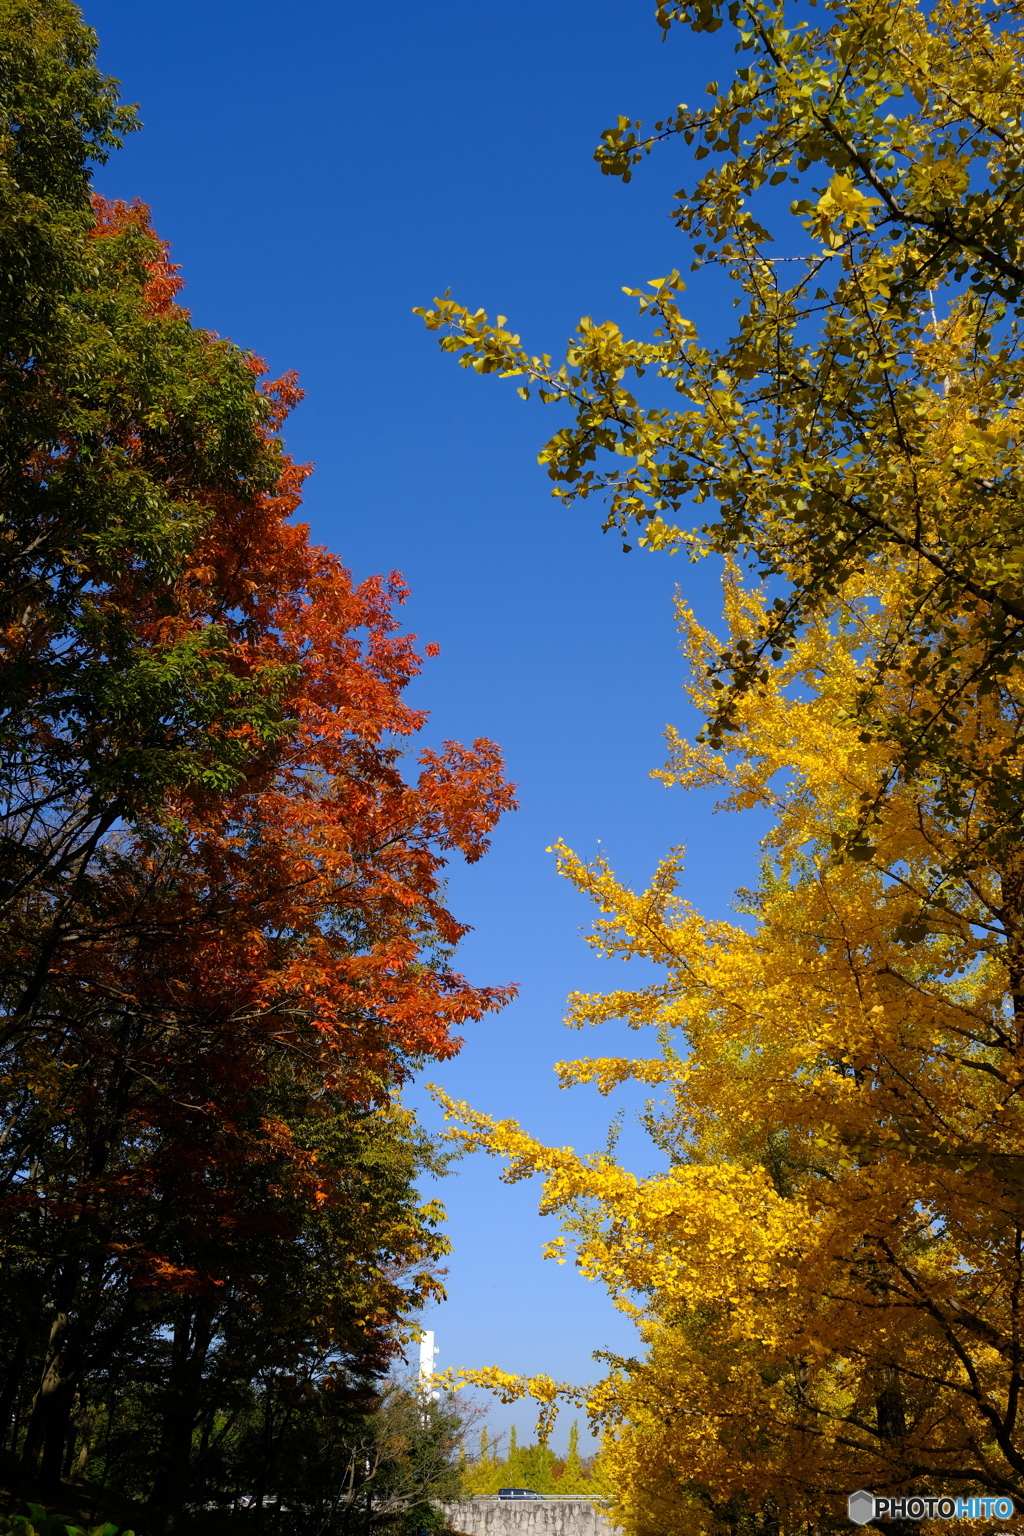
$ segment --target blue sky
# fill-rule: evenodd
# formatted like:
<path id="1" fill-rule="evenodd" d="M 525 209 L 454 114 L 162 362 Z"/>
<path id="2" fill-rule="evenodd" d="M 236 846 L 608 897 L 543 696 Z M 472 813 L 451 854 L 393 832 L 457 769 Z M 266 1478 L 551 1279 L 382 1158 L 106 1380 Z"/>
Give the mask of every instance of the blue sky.
<path id="1" fill-rule="evenodd" d="M 632 304 L 620 291 L 689 261 L 667 213 L 689 170 L 678 146 L 645 163 L 630 186 L 600 175 L 591 157 L 600 133 L 620 112 L 652 120 L 732 71 L 727 38 L 675 33 L 663 44 L 647 0 L 517 0 L 511 5 L 313 0 L 174 0 L 84 0 L 85 17 L 100 32 L 102 64 L 141 105 L 145 129 L 96 178 L 104 193 L 146 200 L 188 283 L 184 297 L 197 321 L 264 355 L 273 370 L 298 369 L 308 396 L 287 431 L 292 452 L 317 464 L 305 504 L 314 532 L 360 576 L 398 567 L 412 586 L 407 625 L 443 650 L 415 686 L 414 702 L 430 709 L 429 741 L 489 735 L 503 746 L 523 807 L 501 827 L 484 862 L 451 872 L 451 905 L 474 928 L 460 959 L 475 981 L 520 984 L 518 1002 L 473 1030 L 459 1059 L 432 1074 L 450 1092 L 555 1142 L 589 1149 L 603 1144 L 614 1105 L 583 1089 L 558 1093 L 550 1065 L 561 1056 L 644 1050 L 643 1040 L 610 1026 L 598 1038 L 567 1034 L 560 1021 L 567 992 L 613 985 L 615 973 L 582 945 L 587 906 L 557 878 L 547 847 L 559 835 L 586 856 L 603 847 L 620 874 L 642 882 L 671 843 L 687 846 L 686 895 L 705 912 L 725 917 L 732 889 L 756 877 L 758 822 L 711 816 L 709 802 L 651 782 L 667 722 L 691 729 L 671 609 L 676 582 L 705 618 L 718 612 L 714 575 L 663 557 L 623 553 L 592 502 L 566 511 L 553 502 L 535 454 L 559 422 L 552 411 L 519 402 L 511 386 L 459 370 L 410 312 L 449 288 L 460 301 L 506 314 L 532 350 L 557 352 L 583 313 L 631 324 Z M 440 1367 L 490 1364 L 580 1381 L 594 1377 L 593 1350 L 633 1348 L 632 1330 L 596 1288 L 539 1256 L 554 1226 L 537 1218 L 535 1188 L 500 1184 L 494 1164 L 473 1158 L 441 1186 L 454 1243 L 446 1302 L 426 1320 L 437 1331 Z M 696 278 L 688 310 L 704 324 L 725 322 L 729 297 L 715 272 Z M 650 1159 L 631 1117 L 620 1149 L 640 1172 Z M 491 1426 L 530 1428 L 528 1411 L 494 1408 Z M 431 1125 L 438 1115 L 419 1088 L 411 1095 Z"/>

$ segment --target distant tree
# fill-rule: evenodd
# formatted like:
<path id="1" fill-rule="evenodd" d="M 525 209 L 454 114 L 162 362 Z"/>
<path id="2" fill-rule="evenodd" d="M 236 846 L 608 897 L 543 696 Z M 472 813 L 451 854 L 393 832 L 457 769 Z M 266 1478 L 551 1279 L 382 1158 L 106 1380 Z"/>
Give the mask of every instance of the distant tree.
<path id="1" fill-rule="evenodd" d="M 588 1456 L 585 1461 L 579 1454 L 579 1423 L 575 1421 L 571 1425 L 566 1458 L 553 1466 L 554 1491 L 561 1495 L 578 1494 L 588 1496 L 603 1495 L 609 1491 L 604 1473 L 604 1461 L 599 1454 Z"/>
<path id="2" fill-rule="evenodd" d="M 486 1428 L 481 1430 L 478 1453 L 475 1457 L 468 1457 L 464 1447 L 460 1461 L 461 1489 L 466 1496 L 484 1496 L 496 1494 L 499 1488 L 504 1485 L 504 1464 L 497 1455 L 498 1444 L 490 1440 Z"/>
<path id="3" fill-rule="evenodd" d="M 393 1378 L 368 1391 L 340 1376 L 325 1376 L 318 1382 L 302 1382 L 293 1377 L 266 1378 L 255 1393 L 248 1413 L 242 1415 L 226 1454 L 256 1466 L 256 1528 L 269 1531 L 315 1529 L 340 1536 L 388 1531 L 413 1536 L 445 1527 L 442 1507 L 461 1498 L 459 1452 L 462 1438 L 476 1411 L 451 1397 L 435 1400 L 423 1397 L 413 1385 Z"/>
<path id="4" fill-rule="evenodd" d="M 471 1460 L 462 1458 L 462 1489 L 467 1496 L 494 1495 L 502 1486 L 523 1486 L 544 1494 L 598 1496 L 607 1492 L 599 1457 L 582 1458 L 579 1454 L 579 1429 L 576 1423 L 571 1426 L 567 1456 L 562 1460 L 543 1440 L 528 1446 L 519 1446 L 516 1426 L 511 1427 L 507 1457 L 502 1459 L 497 1453 L 497 1446 L 489 1442 L 486 1431 L 482 1432 L 478 1456 Z"/>

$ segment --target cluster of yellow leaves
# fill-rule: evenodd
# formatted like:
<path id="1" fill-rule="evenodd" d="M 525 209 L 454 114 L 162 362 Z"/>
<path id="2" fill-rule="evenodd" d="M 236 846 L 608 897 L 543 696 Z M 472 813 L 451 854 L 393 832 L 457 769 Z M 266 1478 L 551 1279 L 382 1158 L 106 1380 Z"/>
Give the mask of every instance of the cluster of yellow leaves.
<path id="1" fill-rule="evenodd" d="M 695 704 L 709 724 L 694 743 L 670 732 L 666 785 L 718 788 L 729 811 L 757 805 L 773 814 L 760 889 L 741 894 L 739 922 L 709 922 L 682 899 L 682 853 L 672 850 L 641 893 L 559 845 L 559 868 L 599 909 L 590 942 L 609 958 L 642 957 L 663 969 L 658 984 L 570 998 L 570 1024 L 621 1018 L 659 1041 L 641 1060 L 575 1060 L 557 1068 L 563 1085 L 647 1082 L 662 1098 L 647 1119 L 662 1167 L 643 1179 L 602 1155 L 544 1147 L 517 1126 L 450 1103 L 459 1137 L 508 1161 L 508 1178 L 543 1177 L 545 1210 L 565 1218 L 551 1255 L 574 1259 L 639 1320 L 649 1347 L 643 1363 L 620 1362 L 586 1399 L 607 1430 L 622 1519 L 633 1536 L 735 1529 L 741 1520 L 822 1521 L 841 1515 L 850 1489 L 1016 1492 L 1024 1482 L 1024 1109 L 1024 610 L 1020 451 L 1024 425 L 1024 34 L 1015 1 L 661 0 L 659 23 L 714 32 L 728 15 L 746 63 L 701 111 L 680 106 L 648 132 L 626 117 L 601 137 L 600 168 L 625 179 L 661 139 L 680 138 L 704 166 L 673 212 L 697 268 L 719 262 L 736 282 L 739 313 L 727 343 L 710 345 L 683 311 L 678 271 L 637 288 L 641 338 L 586 316 L 558 365 L 447 296 L 422 314 L 463 366 L 512 378 L 573 414 L 540 455 L 562 499 L 605 498 L 607 523 L 652 549 L 726 558 L 725 637 L 708 634 L 680 607 Z M 502 1391 L 546 1397 L 548 1385 L 502 1378 Z M 679 527 L 692 505 L 717 508 L 705 524 Z M 738 576 L 750 564 L 773 584 L 754 592 Z M 776 191 L 792 185 L 788 216 Z"/>
<path id="2" fill-rule="evenodd" d="M 891 559 L 918 564 L 902 640 L 921 642 L 945 670 L 965 662 L 942 623 L 948 605 L 966 595 L 1004 609 L 973 662 L 996 677 L 1024 656 L 1024 534 L 1016 478 L 1024 377 L 1024 31 L 1014 2 L 818 0 L 675 0 L 658 11 L 662 23 L 715 31 L 727 10 L 743 65 L 703 110 L 680 106 L 647 133 L 626 117 L 604 133 L 597 157 L 603 171 L 623 177 L 663 139 L 681 139 L 706 166 L 677 195 L 673 214 L 698 269 L 720 263 L 735 281 L 738 314 L 728 342 L 713 345 L 682 310 L 684 284 L 677 271 L 624 290 L 637 299 L 643 330 L 632 339 L 613 322 L 583 317 L 561 363 L 529 351 L 515 332 L 446 296 L 420 312 L 462 366 L 511 378 L 572 414 L 539 455 L 562 499 L 606 501 L 605 523 L 650 549 L 749 556 L 788 585 L 746 647 L 716 659 L 721 690 L 709 716 L 719 741 L 734 728 L 733 694 L 759 685 L 766 659 L 789 648 L 810 617 L 852 579 Z M 889 719 L 876 726 L 903 744 L 906 762 L 945 749 L 940 726 Z M 685 526 L 693 507 L 715 510 L 702 525 Z M 955 701 L 955 686 L 940 690 L 936 715 Z M 795 193 L 787 211 L 777 190 L 785 184 Z"/>
<path id="3" fill-rule="evenodd" d="M 570 999 L 571 1024 L 620 1018 L 656 1033 L 661 1053 L 641 1059 L 579 1060 L 559 1065 L 563 1085 L 593 1083 L 605 1094 L 629 1078 L 659 1087 L 664 1097 L 652 1128 L 664 1166 L 642 1179 L 607 1154 L 544 1146 L 519 1126 L 446 1100 L 459 1140 L 507 1160 L 506 1178 L 543 1177 L 542 1210 L 565 1217 L 565 1233 L 548 1250 L 600 1282 L 640 1324 L 650 1352 L 585 1393 L 591 1414 L 610 1429 L 608 1457 L 630 1531 L 717 1529 L 738 1497 L 752 1510 L 769 1506 L 788 1523 L 839 1513 L 852 1487 L 903 1488 L 913 1476 L 942 1485 L 1014 1488 L 1021 1473 L 1017 1412 L 1024 1236 L 1024 1056 L 1014 1005 L 1005 865 L 937 879 L 973 835 L 971 817 L 953 825 L 936 804 L 934 774 L 905 779 L 891 788 L 869 860 L 835 855 L 835 846 L 888 766 L 891 748 L 861 737 L 852 706 L 881 634 L 900 621 L 914 573 L 894 572 L 885 591 L 856 592 L 772 670 L 759 695 L 746 695 L 732 754 L 673 738 L 667 782 L 722 787 L 726 805 L 768 804 L 776 813 L 762 887 L 744 898 L 748 922 L 709 922 L 680 897 L 681 854 L 672 852 L 642 894 L 626 888 L 603 861 L 587 864 L 559 844 L 560 871 L 600 909 L 589 942 L 608 957 L 641 956 L 663 968 L 657 984 Z M 1013 752 L 1023 701 L 1011 689 L 977 696 L 962 727 L 984 751 Z M 725 599 L 734 643 L 763 622 L 763 599 L 730 578 Z M 720 644 L 679 608 L 698 705 L 708 687 L 706 660 Z M 495 1370 L 472 1377 L 507 1397 L 529 1393 L 549 1412 L 562 1387 L 543 1378 L 529 1383 Z M 972 814 L 983 822 L 989 812 L 979 791 Z M 906 690 L 907 678 L 893 674 L 888 691 Z"/>

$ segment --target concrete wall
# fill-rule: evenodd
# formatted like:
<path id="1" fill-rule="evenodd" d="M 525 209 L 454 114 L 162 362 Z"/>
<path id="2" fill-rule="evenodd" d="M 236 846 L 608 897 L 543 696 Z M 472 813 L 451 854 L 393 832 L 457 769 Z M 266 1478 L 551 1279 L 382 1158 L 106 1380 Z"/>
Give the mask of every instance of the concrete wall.
<path id="1" fill-rule="evenodd" d="M 615 1529 L 602 1511 L 587 1498 L 552 1497 L 541 1500 L 502 1500 L 492 1496 L 474 1498 L 459 1504 L 446 1506 L 445 1513 L 451 1528 L 467 1536 L 613 1536 Z"/>

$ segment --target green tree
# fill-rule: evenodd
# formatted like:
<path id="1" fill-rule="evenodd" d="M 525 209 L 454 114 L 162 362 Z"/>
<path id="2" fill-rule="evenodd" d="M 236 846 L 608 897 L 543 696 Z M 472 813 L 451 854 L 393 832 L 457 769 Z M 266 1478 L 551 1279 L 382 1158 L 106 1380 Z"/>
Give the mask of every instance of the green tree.
<path id="1" fill-rule="evenodd" d="M 566 1457 L 553 1468 L 554 1491 L 561 1495 L 579 1495 L 588 1496 L 603 1495 L 609 1491 L 605 1479 L 600 1454 L 591 1456 L 584 1460 L 579 1453 L 579 1431 L 578 1422 L 574 1421 L 571 1426 Z"/>
<path id="2" fill-rule="evenodd" d="M 459 1501 L 461 1491 L 458 1451 L 468 1422 L 466 1411 L 451 1396 L 434 1401 L 407 1384 L 391 1381 L 364 1406 L 364 1412 L 353 1412 L 351 1403 L 337 1403 L 338 1389 L 318 1392 L 279 1438 L 278 1501 L 326 1531 L 350 1533 L 397 1532 L 411 1536 L 445 1527 L 440 1505 Z"/>
<path id="3" fill-rule="evenodd" d="M 467 1497 L 494 1495 L 503 1484 L 503 1465 L 497 1455 L 497 1445 L 491 1442 L 485 1427 L 481 1430 L 478 1453 L 471 1459 L 463 1446 L 460 1462 L 460 1488 Z"/>
<path id="4" fill-rule="evenodd" d="M 552 1470 L 558 1458 L 545 1442 L 522 1446 L 518 1445 L 517 1428 L 513 1425 L 510 1432 L 508 1452 L 504 1470 L 506 1485 L 529 1488 L 540 1494 L 550 1494 L 556 1490 Z"/>
<path id="5" fill-rule="evenodd" d="M 252 646 L 258 614 L 285 573 L 265 570 L 260 536 L 270 515 L 295 507 L 302 476 L 285 458 L 276 430 L 296 392 L 291 382 L 261 387 L 261 366 L 250 354 L 195 327 L 174 298 L 181 285 L 143 211 L 92 199 L 88 173 L 136 124 L 134 110 L 117 105 L 116 83 L 96 70 L 94 35 L 69 0 L 4 0 L 0 7 L 0 349 L 0 889 L 5 1038 L 32 1027 L 39 999 L 69 930 L 81 934 L 97 855 L 113 827 L 164 815 L 169 793 L 222 793 L 268 765 L 288 730 L 284 691 L 295 667 Z"/>
<path id="6" fill-rule="evenodd" d="M 490 1443 L 486 1430 L 482 1430 L 478 1455 L 471 1460 L 463 1459 L 461 1466 L 462 1490 L 468 1497 L 494 1495 L 504 1486 L 526 1486 L 549 1495 L 605 1496 L 609 1491 L 600 1455 L 582 1458 L 579 1453 L 579 1425 L 574 1422 L 570 1430 L 568 1449 L 565 1458 L 560 1458 L 543 1442 L 527 1447 L 519 1447 L 516 1426 L 511 1427 L 507 1460 L 497 1456 L 497 1446 Z"/>
<path id="7" fill-rule="evenodd" d="M 95 68 L 95 38 L 70 0 L 4 0 L 0 8 L 0 396 L 0 854 L 4 868 L 0 913 L 51 877 L 78 872 L 112 825 L 158 808 L 169 787 L 229 788 L 283 734 L 282 693 L 288 671 L 247 650 L 260 590 L 259 512 L 273 496 L 293 496 L 302 477 L 285 459 L 276 431 L 294 388 L 260 386 L 261 366 L 250 354 L 195 327 L 173 298 L 181 285 L 142 209 L 129 210 L 92 199 L 88 171 L 137 126 L 134 109 L 117 105 L 116 83 Z"/>

